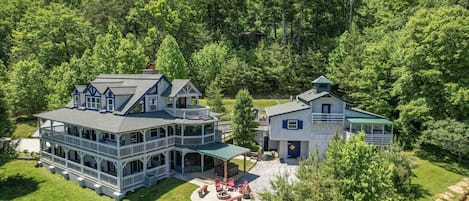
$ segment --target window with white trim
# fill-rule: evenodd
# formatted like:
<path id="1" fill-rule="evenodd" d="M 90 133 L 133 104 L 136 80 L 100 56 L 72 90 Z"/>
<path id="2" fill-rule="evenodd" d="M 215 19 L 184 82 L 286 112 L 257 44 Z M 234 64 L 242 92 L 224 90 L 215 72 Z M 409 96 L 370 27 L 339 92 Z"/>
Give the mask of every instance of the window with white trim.
<path id="1" fill-rule="evenodd" d="M 87 104 L 87 108 L 91 108 L 91 97 L 87 97 L 86 104 Z"/>
<path id="2" fill-rule="evenodd" d="M 74 107 L 79 107 L 79 95 L 74 95 Z"/>
<path id="3" fill-rule="evenodd" d="M 296 120 L 288 120 L 287 125 L 287 129 L 298 129 L 298 121 Z"/>
<path id="4" fill-rule="evenodd" d="M 95 108 L 97 109 L 101 109 L 101 103 L 100 98 L 94 98 L 96 99 L 96 103 Z"/>
<path id="5" fill-rule="evenodd" d="M 107 101 L 107 110 L 109 111 L 113 111 L 114 109 L 114 100 L 112 98 L 108 98 Z"/>

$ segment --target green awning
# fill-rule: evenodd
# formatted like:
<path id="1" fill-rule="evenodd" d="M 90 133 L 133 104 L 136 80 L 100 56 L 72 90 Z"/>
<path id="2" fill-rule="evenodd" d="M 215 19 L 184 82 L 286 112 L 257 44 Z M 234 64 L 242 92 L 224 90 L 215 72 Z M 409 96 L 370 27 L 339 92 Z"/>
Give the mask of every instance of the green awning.
<path id="1" fill-rule="evenodd" d="M 224 160 L 229 160 L 239 155 L 245 154 L 246 153 L 250 151 L 250 150 L 246 148 L 233 145 L 224 143 L 213 143 L 211 144 L 210 144 L 198 147 L 191 147 L 190 149 L 194 150 L 200 153 Z"/>
<path id="2" fill-rule="evenodd" d="M 389 125 L 393 125 L 394 123 L 386 119 L 374 118 L 348 118 L 347 121 L 353 124 L 374 124 Z"/>

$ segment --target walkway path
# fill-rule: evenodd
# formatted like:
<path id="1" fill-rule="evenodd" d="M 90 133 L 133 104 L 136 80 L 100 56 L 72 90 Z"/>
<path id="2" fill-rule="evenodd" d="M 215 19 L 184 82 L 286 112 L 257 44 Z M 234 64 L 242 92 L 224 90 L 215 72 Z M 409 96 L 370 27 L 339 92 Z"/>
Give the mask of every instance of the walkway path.
<path id="1" fill-rule="evenodd" d="M 22 152 L 25 150 L 26 150 L 29 152 L 34 152 L 39 153 L 40 149 L 39 139 L 29 138 L 22 138 L 17 140 L 19 140 L 19 142 L 18 146 L 16 149 L 17 151 Z"/>
<path id="2" fill-rule="evenodd" d="M 465 200 L 469 200 L 469 195 L 466 193 L 469 193 L 469 178 L 463 178 L 460 182 L 454 185 L 448 187 L 448 191 L 445 192 L 438 195 L 436 200 L 439 201 L 455 200 L 459 200 L 461 196 L 467 196 Z"/>

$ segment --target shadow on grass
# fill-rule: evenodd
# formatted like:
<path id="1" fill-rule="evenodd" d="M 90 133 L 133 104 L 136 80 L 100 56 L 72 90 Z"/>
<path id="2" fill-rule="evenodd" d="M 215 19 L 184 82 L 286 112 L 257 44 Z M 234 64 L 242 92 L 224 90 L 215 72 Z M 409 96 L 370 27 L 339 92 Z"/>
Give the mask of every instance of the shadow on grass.
<path id="1" fill-rule="evenodd" d="M 28 194 L 34 192 L 38 189 L 39 183 L 43 183 L 35 180 L 31 178 L 25 177 L 23 175 L 19 174 L 14 174 L 16 175 L 7 176 L 9 177 L 0 178 L 0 200 L 10 200 L 27 195 Z"/>
<path id="2" fill-rule="evenodd" d="M 456 173 L 465 176 L 469 176 L 469 160 L 464 158 L 460 161 L 459 162 L 458 158 L 448 153 L 444 150 L 439 149 L 436 147 L 431 147 L 427 146 L 424 148 L 416 151 L 416 155 L 422 159 L 427 160 L 438 166 L 454 173 Z"/>
<path id="3" fill-rule="evenodd" d="M 125 198 L 125 200 L 134 201 L 150 201 L 159 200 L 159 198 L 167 193 L 176 193 L 171 191 L 182 185 L 186 184 L 187 182 L 178 179 L 172 178 L 168 178 L 160 181 L 154 186 L 153 186 L 149 188 L 142 188 L 132 193 L 128 194 Z M 187 189 L 187 192 L 184 188 L 182 191 L 177 193 L 181 195 L 179 196 L 183 196 L 184 193 L 188 193 L 189 199 L 193 191 L 193 189 Z M 177 199 L 173 201 L 180 200 L 182 199 Z"/>
<path id="4" fill-rule="evenodd" d="M 418 184 L 412 184 L 411 187 L 411 191 L 409 196 L 410 200 L 419 200 L 421 199 L 432 195 L 429 191 L 423 188 L 422 185 Z"/>

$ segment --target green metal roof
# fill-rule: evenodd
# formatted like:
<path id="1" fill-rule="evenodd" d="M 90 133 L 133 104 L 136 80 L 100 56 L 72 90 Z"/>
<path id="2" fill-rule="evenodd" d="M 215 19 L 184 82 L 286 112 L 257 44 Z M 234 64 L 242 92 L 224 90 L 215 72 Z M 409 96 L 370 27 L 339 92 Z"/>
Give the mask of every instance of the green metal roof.
<path id="1" fill-rule="evenodd" d="M 224 143 L 214 143 L 206 145 L 203 146 L 190 148 L 200 153 L 224 160 L 229 160 L 239 155 L 241 155 L 250 151 L 250 150 L 246 148 L 233 145 Z"/>
<path id="2" fill-rule="evenodd" d="M 374 118 L 348 118 L 347 121 L 353 124 L 378 124 L 393 125 L 394 123 L 386 119 Z"/>
<path id="3" fill-rule="evenodd" d="M 312 82 L 312 83 L 325 84 L 332 84 L 332 81 L 326 78 L 325 76 L 321 75 L 321 76 L 313 81 Z"/>

